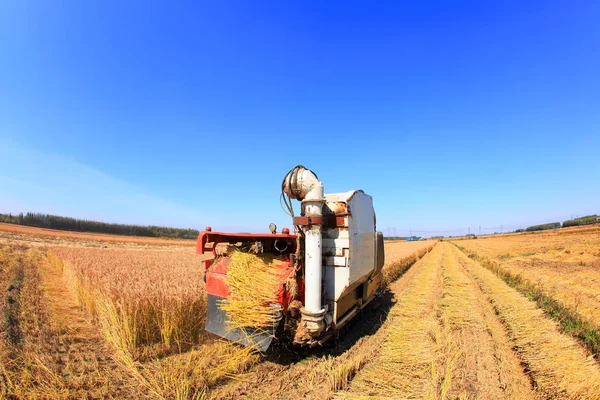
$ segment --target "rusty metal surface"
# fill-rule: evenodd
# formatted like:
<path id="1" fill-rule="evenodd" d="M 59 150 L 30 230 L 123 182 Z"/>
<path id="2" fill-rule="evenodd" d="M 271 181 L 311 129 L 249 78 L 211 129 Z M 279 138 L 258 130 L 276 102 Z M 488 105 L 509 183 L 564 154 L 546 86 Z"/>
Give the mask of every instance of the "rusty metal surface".
<path id="1" fill-rule="evenodd" d="M 324 213 L 331 214 L 338 216 L 346 215 L 350 214 L 346 203 L 344 202 L 328 202 L 324 208 Z"/>
<path id="2" fill-rule="evenodd" d="M 285 239 L 296 240 L 296 234 L 258 233 L 260 234 L 246 233 L 213 232 L 206 231 L 202 231 L 199 233 L 196 250 L 197 250 L 197 254 L 205 254 L 205 252 L 212 252 L 216 255 L 215 247 L 207 247 L 208 244 L 213 243 L 233 243 L 241 241 L 246 241 L 254 239 Z"/>
<path id="3" fill-rule="evenodd" d="M 320 225 L 324 222 L 323 221 L 322 217 L 316 216 L 298 216 L 293 218 L 293 224 L 303 226 Z"/>

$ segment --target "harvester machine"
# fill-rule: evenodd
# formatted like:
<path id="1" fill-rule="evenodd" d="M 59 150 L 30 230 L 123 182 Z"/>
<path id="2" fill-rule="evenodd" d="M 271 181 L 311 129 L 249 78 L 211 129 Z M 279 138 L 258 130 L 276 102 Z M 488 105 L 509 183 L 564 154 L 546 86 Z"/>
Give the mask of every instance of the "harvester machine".
<path id="1" fill-rule="evenodd" d="M 255 346 L 263 352 L 269 347 L 274 337 L 281 336 L 298 345 L 313 346 L 321 344 L 336 335 L 341 328 L 355 317 L 379 292 L 382 280 L 382 269 L 384 262 L 383 234 L 376 231 L 376 220 L 372 197 L 360 190 L 352 190 L 344 193 L 324 194 L 323 185 L 312 171 L 301 166 L 296 166 L 283 178 L 281 199 L 285 209 L 290 215 L 295 228 L 292 234 L 286 227 L 279 232 L 273 223 L 269 228 L 271 232 L 258 234 L 213 232 L 210 226 L 198 234 L 197 253 L 206 255 L 203 262 L 206 269 L 207 315 L 206 327 L 207 331 L 241 344 Z M 225 251 L 218 251 L 224 247 L 234 247 L 240 251 L 269 254 L 277 259 L 282 275 L 294 277 L 291 286 L 289 280 L 283 282 L 278 290 L 276 302 L 266 305 L 271 308 L 275 316 L 273 325 L 260 328 L 234 329 L 228 326 L 229 316 L 220 306 L 230 295 L 227 272 L 230 259 Z M 294 213 L 292 198 L 301 202 L 301 213 L 297 217 Z"/>

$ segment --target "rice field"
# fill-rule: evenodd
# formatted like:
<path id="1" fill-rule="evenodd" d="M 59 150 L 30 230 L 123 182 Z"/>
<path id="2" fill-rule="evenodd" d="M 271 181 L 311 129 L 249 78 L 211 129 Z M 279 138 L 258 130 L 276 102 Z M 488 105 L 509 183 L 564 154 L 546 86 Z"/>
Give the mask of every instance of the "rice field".
<path id="1" fill-rule="evenodd" d="M 117 346 L 133 355 L 144 352 L 148 347 L 153 346 L 166 350 L 197 344 L 203 336 L 206 307 L 204 285 L 204 268 L 193 250 L 134 250 L 61 247 L 49 249 L 49 257 L 63 273 L 73 289 L 81 307 L 100 323 L 106 333 Z"/>
<path id="2" fill-rule="evenodd" d="M 463 240 L 454 242 L 467 251 L 488 259 L 500 268 L 513 275 L 521 277 L 533 284 L 537 285 L 549 295 L 575 310 L 586 319 L 600 325 L 600 227 L 568 231 L 568 233 L 556 232 L 542 233 L 534 235 L 519 235 L 496 238 L 492 237 L 478 240 Z"/>
<path id="3" fill-rule="evenodd" d="M 565 234 L 506 235 L 502 237 L 452 242 L 386 242 L 385 289 L 382 296 L 330 346 L 299 351 L 280 346 L 266 355 L 216 338 L 203 331 L 206 310 L 203 265 L 191 246 L 80 240 L 39 242 L 40 236 L 34 237 L 30 246 L 21 232 L 12 243 L 0 244 L 0 284 L 4 293 L 0 301 L 3 319 L 0 343 L 0 396 L 67 398 L 147 398 L 170 399 L 207 398 L 317 398 L 426 398 L 497 399 L 600 398 L 600 367 L 593 353 L 532 299 L 509 285 L 499 272 L 499 267 L 533 280 L 565 303 L 580 291 L 588 304 L 576 307 L 585 317 L 597 322 L 592 301 L 600 251 L 600 232 L 590 230 Z"/>

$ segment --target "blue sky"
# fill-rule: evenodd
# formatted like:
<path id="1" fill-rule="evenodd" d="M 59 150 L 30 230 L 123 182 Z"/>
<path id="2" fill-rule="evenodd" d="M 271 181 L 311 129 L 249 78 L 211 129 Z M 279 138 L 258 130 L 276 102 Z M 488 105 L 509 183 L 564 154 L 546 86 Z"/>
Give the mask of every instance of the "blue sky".
<path id="1" fill-rule="evenodd" d="M 383 232 L 445 234 L 508 229 L 600 212 L 600 27 L 600 5 L 596 2 L 393 2 L 180 2 L 152 1 L 140 2 L 23 1 L 0 4 L 0 212 L 38 211 L 108 221 L 201 228 L 208 224 L 219 230 L 264 231 L 272 220 L 281 227 L 292 225 L 279 206 L 280 179 L 293 166 L 300 163 L 316 171 L 329 193 L 361 188 L 374 197 L 379 227 Z"/>

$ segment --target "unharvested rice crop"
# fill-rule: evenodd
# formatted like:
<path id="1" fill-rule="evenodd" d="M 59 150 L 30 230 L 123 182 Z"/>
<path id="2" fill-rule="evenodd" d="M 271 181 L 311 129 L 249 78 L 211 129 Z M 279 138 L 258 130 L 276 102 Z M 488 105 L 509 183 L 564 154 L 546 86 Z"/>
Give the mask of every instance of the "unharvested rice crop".
<path id="1" fill-rule="evenodd" d="M 386 262 L 382 272 L 383 274 L 383 285 L 387 286 L 401 275 L 416 262 L 433 248 L 437 242 L 433 241 L 418 241 L 416 242 L 397 242 L 387 243 L 385 248 L 386 256 Z"/>
<path id="2" fill-rule="evenodd" d="M 138 354 L 145 346 L 158 345 L 166 349 L 198 343 L 203 335 L 206 308 L 203 276 L 204 268 L 193 250 L 126 250 L 83 248 L 53 248 L 50 255 L 69 280 L 82 307 L 99 321 L 106 335 L 114 345 L 132 354 Z"/>

